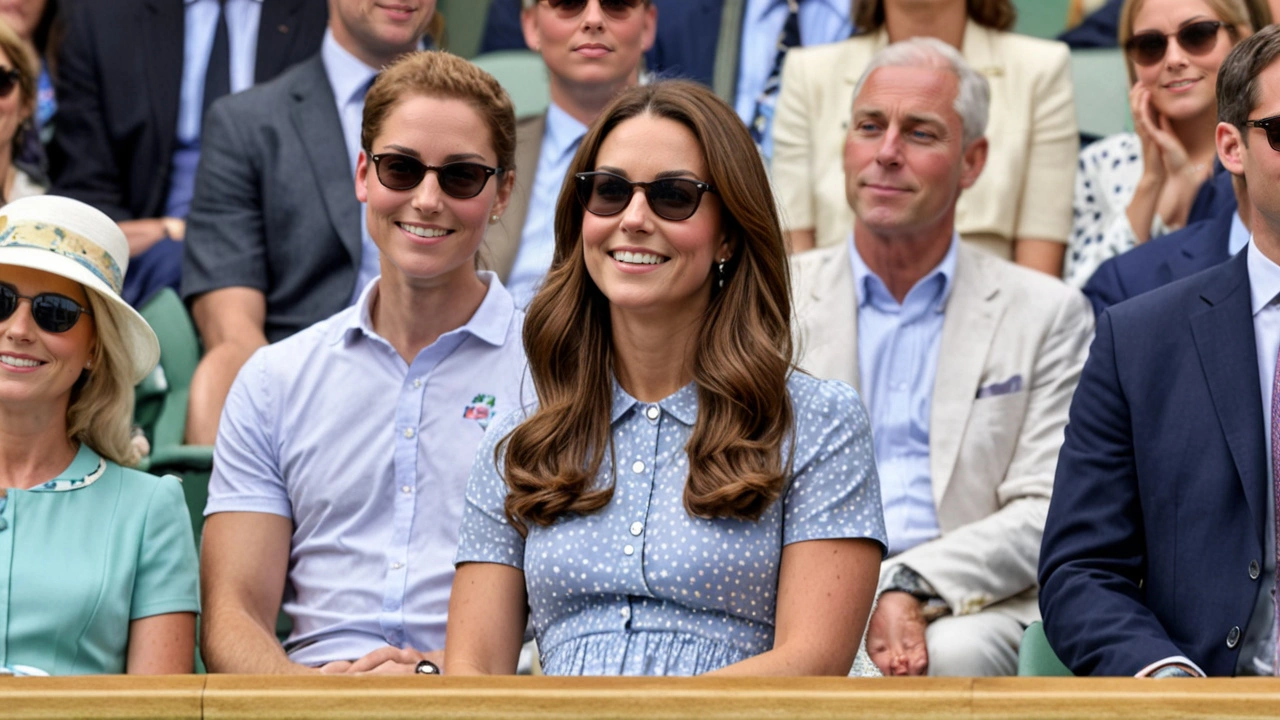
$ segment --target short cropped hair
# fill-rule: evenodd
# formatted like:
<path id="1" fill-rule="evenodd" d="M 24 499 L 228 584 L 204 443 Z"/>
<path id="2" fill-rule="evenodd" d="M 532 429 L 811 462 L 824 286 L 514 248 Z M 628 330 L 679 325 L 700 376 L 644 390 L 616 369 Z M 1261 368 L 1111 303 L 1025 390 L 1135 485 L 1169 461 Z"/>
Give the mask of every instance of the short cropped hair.
<path id="1" fill-rule="evenodd" d="M 1249 115 L 1258 105 L 1260 88 L 1258 76 L 1280 57 L 1280 25 L 1273 24 L 1266 27 L 1238 44 L 1228 55 L 1220 67 L 1216 87 L 1219 121 L 1233 125 L 1240 129 L 1247 147 L 1248 134 L 1243 132 Z"/>
<path id="2" fill-rule="evenodd" d="M 937 68 L 953 72 L 958 78 L 958 88 L 954 108 L 961 119 L 963 144 L 965 148 L 983 135 L 988 121 L 990 98 L 990 89 L 987 80 L 970 66 L 955 48 L 935 38 L 914 37 L 888 46 L 874 56 L 856 84 L 853 97 L 855 104 L 868 77 L 877 69 L 887 67 L 908 67 Z"/>

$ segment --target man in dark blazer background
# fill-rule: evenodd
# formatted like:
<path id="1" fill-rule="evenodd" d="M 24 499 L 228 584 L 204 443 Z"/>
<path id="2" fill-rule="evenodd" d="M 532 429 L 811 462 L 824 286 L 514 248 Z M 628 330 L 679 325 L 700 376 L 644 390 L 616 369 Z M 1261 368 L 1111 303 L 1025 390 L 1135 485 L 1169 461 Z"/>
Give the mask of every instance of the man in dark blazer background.
<path id="1" fill-rule="evenodd" d="M 173 198 L 175 152 L 179 144 L 179 119 L 184 96 L 195 99 L 194 150 L 199 153 L 199 103 L 204 85 L 204 73 L 186 68 L 189 41 L 209 52 L 216 37 L 217 0 L 83 0 L 65 6 L 67 33 L 59 57 L 57 126 L 49 153 L 54 192 L 92 204 L 120 223 L 130 241 L 132 259 L 125 287 L 126 301 L 141 302 L 153 289 L 176 284 L 181 267 L 184 208 L 189 200 L 190 177 L 185 178 L 185 197 Z M 250 13 L 256 14 L 256 39 L 252 56 L 252 83 L 262 83 L 317 52 L 327 19 L 326 0 L 231 0 L 228 4 L 228 26 L 234 71 L 240 34 L 254 28 Z M 188 17 L 203 12 L 203 23 L 188 23 Z M 241 89 L 233 71 L 229 90 Z M 193 161 L 184 169 L 188 176 L 194 173 Z M 208 62 L 203 54 L 195 63 Z"/>
<path id="2" fill-rule="evenodd" d="M 377 273 L 377 254 L 366 249 L 353 182 L 364 95 L 378 70 L 406 52 L 418 49 L 434 17 L 435 0 L 419 0 L 386 8 L 370 0 L 330 0 L 330 19 L 320 52 L 272 81 L 214 102 L 208 113 L 184 256 L 182 295 L 188 303 L 207 350 L 192 379 L 187 431 L 189 442 L 213 445 L 223 402 L 239 368 L 259 346 L 282 339 L 348 306 L 355 299 L 361 274 Z"/>
<path id="3" fill-rule="evenodd" d="M 1231 186 L 1236 201 L 1224 204 L 1216 216 L 1194 223 L 1167 235 L 1153 239 L 1105 262 L 1097 269 L 1082 289 L 1097 315 L 1110 306 L 1227 261 L 1247 243 L 1249 236 L 1249 206 L 1244 177 L 1222 172 Z"/>
<path id="4" fill-rule="evenodd" d="M 1059 656 L 1076 674 L 1162 676 L 1271 674 L 1275 648 L 1276 498 L 1273 475 L 1280 466 L 1280 448 L 1268 442 L 1280 425 L 1280 386 L 1275 370 L 1280 341 L 1280 144 L 1280 134 L 1249 123 L 1280 116 L 1280 26 L 1272 25 L 1237 45 L 1218 71 L 1218 156 L 1229 172 L 1246 177 L 1252 239 L 1231 261 L 1104 310 L 1071 408 L 1043 541 L 1040 565 L 1040 602 L 1048 640 Z"/>

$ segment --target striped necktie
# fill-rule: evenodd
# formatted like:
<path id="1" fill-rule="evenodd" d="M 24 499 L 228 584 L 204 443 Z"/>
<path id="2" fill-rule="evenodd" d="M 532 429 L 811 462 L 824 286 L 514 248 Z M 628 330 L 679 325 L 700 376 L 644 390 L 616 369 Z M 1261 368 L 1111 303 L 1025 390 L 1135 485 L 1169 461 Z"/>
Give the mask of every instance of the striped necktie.
<path id="1" fill-rule="evenodd" d="M 752 138 L 758 146 L 765 150 L 770 131 L 777 97 L 779 91 L 783 67 L 788 50 L 801 44 L 799 16 L 799 0 L 786 0 L 788 14 L 777 42 L 777 50 L 773 67 L 762 91 L 757 99 L 755 111 L 749 128 Z"/>

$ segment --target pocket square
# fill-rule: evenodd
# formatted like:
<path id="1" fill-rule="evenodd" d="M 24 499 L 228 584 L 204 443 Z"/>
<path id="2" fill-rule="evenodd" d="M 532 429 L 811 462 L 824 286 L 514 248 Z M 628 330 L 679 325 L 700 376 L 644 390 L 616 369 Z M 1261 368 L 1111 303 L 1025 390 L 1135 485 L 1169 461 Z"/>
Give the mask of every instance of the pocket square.
<path id="1" fill-rule="evenodd" d="M 979 388 L 976 397 L 978 399 L 1009 394 L 1021 391 L 1023 388 L 1023 380 L 1020 374 L 1017 374 L 1002 382 L 992 384 Z"/>

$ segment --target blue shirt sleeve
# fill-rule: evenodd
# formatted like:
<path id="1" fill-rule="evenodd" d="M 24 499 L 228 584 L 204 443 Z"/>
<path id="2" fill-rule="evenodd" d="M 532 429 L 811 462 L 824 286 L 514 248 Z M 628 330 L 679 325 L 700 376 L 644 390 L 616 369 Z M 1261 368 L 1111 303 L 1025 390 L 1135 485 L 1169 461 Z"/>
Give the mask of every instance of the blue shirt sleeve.
<path id="1" fill-rule="evenodd" d="M 198 589 L 198 565 L 191 522 L 180 483 L 173 477 L 158 478 L 148 504 L 133 589 L 130 620 L 176 612 L 199 612 Z"/>
<path id="2" fill-rule="evenodd" d="M 284 477 L 279 462 L 275 435 L 279 414 L 273 410 L 275 399 L 272 393 L 280 390 L 271 383 L 268 373 L 270 346 L 256 352 L 239 372 L 226 401 L 219 426 L 205 515 L 230 511 L 262 512 L 292 518 L 292 509 Z"/>
<path id="3" fill-rule="evenodd" d="M 869 420 L 855 390 L 841 381 L 811 381 L 801 384 L 803 390 L 792 395 L 796 430 L 794 446 L 793 475 L 784 500 L 783 545 L 818 539 L 865 538 L 874 540 L 886 549 L 887 543 Z"/>
<path id="4" fill-rule="evenodd" d="M 494 453 L 499 442 L 514 429 L 524 415 L 520 410 L 502 414 L 488 429 L 478 450 L 467 485 L 465 503 L 459 536 L 459 545 L 455 558 L 455 565 L 467 562 L 486 562 L 507 565 L 523 571 L 525 538 L 505 519 L 504 506 L 507 490 L 501 465 L 495 462 Z"/>

